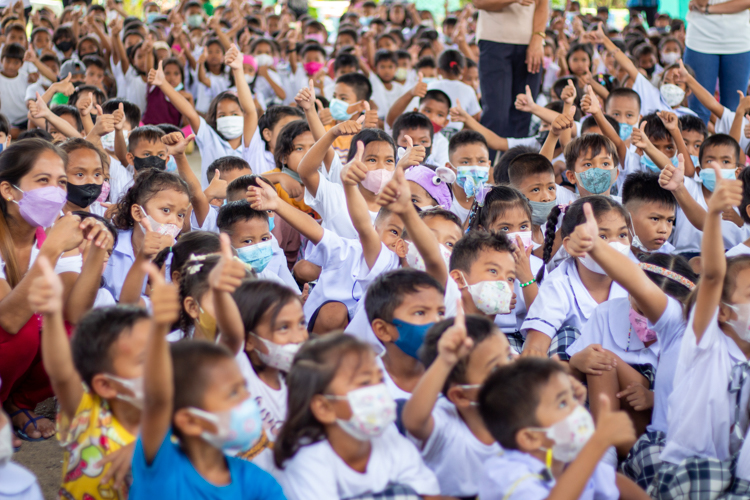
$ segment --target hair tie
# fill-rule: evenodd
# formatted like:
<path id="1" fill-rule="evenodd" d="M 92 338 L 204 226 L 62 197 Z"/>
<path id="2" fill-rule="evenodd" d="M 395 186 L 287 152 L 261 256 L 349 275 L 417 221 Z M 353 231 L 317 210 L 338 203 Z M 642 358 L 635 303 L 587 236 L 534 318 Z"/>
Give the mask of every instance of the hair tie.
<path id="1" fill-rule="evenodd" d="M 459 65 L 458 64 L 456 61 L 452 61 L 449 63 L 449 67 L 453 68 Z"/>
<path id="2" fill-rule="evenodd" d="M 566 205 L 558 205 L 558 207 L 560 210 L 561 215 L 565 215 L 570 205 L 568 204 Z"/>
<path id="3" fill-rule="evenodd" d="M 661 275 L 681 284 L 691 291 L 695 289 L 696 285 L 692 281 L 681 275 L 673 271 L 667 269 L 663 267 L 648 263 L 640 263 L 639 266 L 642 270 L 651 272 L 655 274 Z"/>

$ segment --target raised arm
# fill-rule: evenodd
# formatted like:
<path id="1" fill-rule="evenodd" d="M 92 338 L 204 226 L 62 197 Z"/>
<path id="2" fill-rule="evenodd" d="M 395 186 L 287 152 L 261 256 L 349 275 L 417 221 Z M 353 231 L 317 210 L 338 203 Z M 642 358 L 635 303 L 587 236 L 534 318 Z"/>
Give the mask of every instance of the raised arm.
<path id="1" fill-rule="evenodd" d="M 743 132 L 742 124 L 746 114 L 750 111 L 750 96 L 745 96 L 741 89 L 736 92 L 739 94 L 740 98 L 730 130 L 730 135 L 739 143 L 741 140 Z"/>
<path id="2" fill-rule="evenodd" d="M 309 79 L 309 86 L 301 89 L 295 98 L 296 105 L 303 110 L 312 134 L 315 141 L 320 140 L 326 133 L 325 127 L 320 119 L 317 110 L 317 104 L 320 102 L 316 98 L 313 79 Z M 324 159 L 325 166 L 329 168 L 335 154 L 334 148 L 329 147 Z"/>
<path id="3" fill-rule="evenodd" d="M 591 114 L 594 118 L 597 124 L 602 131 L 604 136 L 613 141 L 616 147 L 620 159 L 620 163 L 624 166 L 627 153 L 627 145 L 620 137 L 618 133 L 606 118 L 601 108 L 599 101 L 594 92 L 592 86 L 586 86 L 585 93 L 581 100 L 581 110 L 585 113 Z"/>
<path id="4" fill-rule="evenodd" d="M 190 201 L 199 226 L 202 226 L 204 221 L 210 210 L 209 200 L 202 190 L 200 181 L 191 168 L 185 154 L 185 150 L 194 138 L 194 133 L 185 138 L 181 132 L 174 132 L 163 136 L 162 141 L 168 148 L 168 153 L 172 155 L 175 159 L 178 173 L 188 185 L 190 194 Z M 214 178 L 218 178 L 215 174 Z"/>
<path id="5" fill-rule="evenodd" d="M 568 109 L 567 114 L 559 114 L 552 124 L 547 138 L 540 153 L 552 162 L 555 156 L 554 152 L 558 141 L 568 131 L 567 135 L 569 138 L 570 130 L 575 127 L 575 123 L 574 119 L 576 108 L 573 106 Z"/>
<path id="6" fill-rule="evenodd" d="M 668 111 L 658 111 L 657 115 L 663 123 L 672 137 L 677 149 L 678 154 L 682 154 L 684 159 L 684 174 L 689 177 L 693 177 L 695 173 L 695 168 L 679 127 L 679 120 L 676 114 Z"/>
<path id="7" fill-rule="evenodd" d="M 479 132 L 485 139 L 490 147 L 491 148 L 500 151 L 507 151 L 509 148 L 507 139 L 499 136 L 489 129 L 485 127 L 465 110 L 462 107 L 459 101 L 457 101 L 456 106 L 450 109 L 450 118 L 452 122 L 462 122 L 469 129 Z"/>
<path id="8" fill-rule="evenodd" d="M 517 94 L 514 105 L 517 110 L 531 113 L 535 115 L 545 122 L 548 123 L 552 123 L 559 113 L 539 105 L 535 102 L 529 86 L 527 85 L 524 94 Z"/>
<path id="9" fill-rule="evenodd" d="M 642 121 L 638 127 L 634 127 L 631 137 L 631 144 L 642 150 L 654 163 L 657 167 L 663 170 L 668 165 L 672 165 L 671 160 L 652 144 L 645 133 L 645 128 L 646 122 Z"/>
<path id="10" fill-rule="evenodd" d="M 603 31 L 602 23 L 599 23 L 596 31 L 590 33 L 595 33 L 598 42 L 603 44 L 606 50 L 613 54 L 617 62 L 628 74 L 633 81 L 634 81 L 640 73 L 637 68 L 626 54 L 621 51 Z"/>
<path id="11" fill-rule="evenodd" d="M 200 117 L 198 113 L 190 103 L 166 81 L 163 70 L 161 60 L 156 70 L 152 69 L 149 72 L 148 83 L 159 87 L 165 95 L 180 113 L 186 118 L 194 133 L 197 133 L 200 127 Z"/>
<path id="12" fill-rule="evenodd" d="M 233 43 L 225 56 L 225 62 L 232 70 L 236 85 L 239 102 L 242 108 L 244 120 L 243 141 L 245 147 L 249 147 L 258 125 L 258 117 L 257 112 L 250 89 L 244 77 L 243 60 L 243 55 Z"/>
<path id="13" fill-rule="evenodd" d="M 724 108 L 715 98 L 713 94 L 703 87 L 686 69 L 681 58 L 679 62 L 680 67 L 679 74 L 681 81 L 685 82 L 688 87 L 703 106 L 704 106 L 713 114 L 720 118 L 723 116 Z"/>
<path id="14" fill-rule="evenodd" d="M 250 186 L 247 191 L 246 198 L 251 207 L 256 210 L 269 210 L 273 211 L 292 227 L 316 246 L 322 239 L 324 235 L 324 229 L 318 224 L 307 214 L 280 199 L 277 194 L 276 190 L 264 182 L 259 182 L 260 187 Z"/>
<path id="15" fill-rule="evenodd" d="M 228 235 L 223 232 L 220 236 L 221 242 L 221 257 L 219 261 L 209 274 L 208 280 L 213 293 L 214 314 L 221 334 L 218 341 L 223 344 L 235 355 L 241 351 L 245 342 L 245 330 L 240 312 L 232 295 L 247 275 L 245 265 L 234 257 Z"/>
<path id="16" fill-rule="evenodd" d="M 37 97 L 36 101 L 28 101 L 29 108 L 32 118 L 45 120 L 57 129 L 60 133 L 69 138 L 73 137 L 77 138 L 81 138 L 81 134 L 68 122 L 64 119 L 56 115 L 51 111 L 38 92 L 36 94 Z"/>
<path id="17" fill-rule="evenodd" d="M 659 179 L 660 186 L 664 189 L 672 192 L 678 204 L 690 223 L 698 230 L 703 231 L 706 216 L 706 212 L 697 202 L 684 186 L 684 169 L 683 156 L 678 154 L 678 166 L 674 167 L 671 163 L 666 165 L 661 172 Z"/>
<path id="18" fill-rule="evenodd" d="M 53 82 L 57 80 L 57 74 L 50 69 L 47 65 L 41 62 L 31 44 L 29 44 L 29 48 L 24 55 L 24 61 L 32 62 L 37 69 L 44 77 Z"/>
<path id="19" fill-rule="evenodd" d="M 426 94 L 427 90 L 427 84 L 423 82 L 423 76 L 421 72 L 418 75 L 418 81 L 411 90 L 402 94 L 393 104 L 389 109 L 385 120 L 388 125 L 392 127 L 395 120 L 405 112 L 407 111 L 407 107 L 414 97 L 423 98 Z"/>
<path id="20" fill-rule="evenodd" d="M 337 137 L 348 135 L 354 135 L 361 130 L 361 124 L 354 121 L 346 121 L 338 124 L 329 130 L 320 140 L 316 141 L 312 147 L 305 155 L 298 166 L 298 173 L 306 189 L 313 197 L 316 196 L 320 180 L 318 169 L 325 159 L 328 151 Z"/>

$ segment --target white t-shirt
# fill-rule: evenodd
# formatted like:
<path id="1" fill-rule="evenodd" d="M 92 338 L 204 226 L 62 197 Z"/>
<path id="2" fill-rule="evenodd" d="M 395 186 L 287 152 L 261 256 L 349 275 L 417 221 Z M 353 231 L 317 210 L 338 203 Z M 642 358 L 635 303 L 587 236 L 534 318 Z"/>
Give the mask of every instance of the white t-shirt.
<path id="1" fill-rule="evenodd" d="M 254 87 L 255 95 L 266 105 L 272 100 L 276 98 L 276 94 L 271 85 L 266 78 L 262 76 L 257 76 Z M 276 71 L 269 68 L 268 75 L 271 80 L 279 86 L 282 86 L 282 82 Z"/>
<path id="2" fill-rule="evenodd" d="M 26 65 L 22 65 L 15 78 L 9 78 L 0 73 L 0 87 L 2 90 L 2 99 L 0 99 L 0 113 L 6 116 L 11 125 L 26 120 L 27 112 L 25 96 L 26 96 L 26 90 L 29 85 L 28 80 L 29 73 Z"/>
<path id="3" fill-rule="evenodd" d="M 469 215 L 471 209 L 462 207 L 458 202 L 454 199 L 452 204 L 449 210 L 458 217 L 462 224 L 464 224 Z"/>
<path id="4" fill-rule="evenodd" d="M 116 64 L 112 58 L 111 65 L 117 85 L 117 97 L 122 98 L 138 106 L 142 113 L 145 111 L 147 102 L 147 84 L 134 68 L 132 64 L 130 64 L 127 71 L 123 73 L 122 66 L 122 60 Z"/>
<path id="5" fill-rule="evenodd" d="M 706 54 L 735 54 L 750 51 L 750 32 L 747 28 L 750 23 L 750 13 L 747 9 L 733 14 L 706 14 L 696 11 L 689 11 L 685 19 L 687 23 L 685 45 L 692 50 Z M 715 5 L 724 3 L 730 0 L 709 0 L 708 5 Z"/>
<path id="6" fill-rule="evenodd" d="M 215 130 L 201 117 L 198 130 L 194 131 L 195 135 L 195 141 L 201 153 L 201 174 L 200 176 L 202 188 L 206 189 L 209 184 L 207 176 L 208 169 L 212 162 L 217 159 L 226 156 L 241 157 L 250 163 L 250 159 L 253 152 L 250 147 L 246 148 L 243 146 L 244 142 L 244 137 L 237 149 L 233 149 L 227 141 L 221 138 Z"/>
<path id="7" fill-rule="evenodd" d="M 743 243 L 738 244 L 727 251 L 725 255 L 727 258 L 741 255 L 745 255 L 750 254 L 750 247 Z"/>
<path id="8" fill-rule="evenodd" d="M 371 71 L 369 77 L 372 88 L 372 94 L 371 99 L 378 107 L 378 118 L 385 119 L 389 109 L 403 94 L 406 91 L 403 85 L 395 81 L 390 82 L 392 86 L 389 91 L 384 84 L 374 71 Z"/>
<path id="9" fill-rule="evenodd" d="M 110 193 L 109 198 L 112 203 L 117 203 L 120 199 L 134 183 L 134 167 L 129 165 L 124 165 L 114 156 L 110 154 Z"/>
<path id="10" fill-rule="evenodd" d="M 336 500 L 355 497 L 369 493 L 381 493 L 390 485 L 402 485 L 410 487 L 420 495 L 440 495 L 440 489 L 434 473 L 427 468 L 414 445 L 398 433 L 394 425 L 388 427 L 382 435 L 371 440 L 371 453 L 364 473 L 360 473 L 350 468 L 336 453 L 327 440 L 304 446 L 287 463 L 277 478 L 282 486 L 285 494 L 289 500 Z"/>
<path id="11" fill-rule="evenodd" d="M 207 113 L 212 100 L 219 94 L 224 91 L 229 89 L 230 85 L 229 78 L 224 74 L 216 75 L 207 70 L 205 73 L 211 84 L 209 88 L 199 81 L 197 77 L 198 73 L 197 69 L 193 73 L 195 82 L 191 93 L 195 96 L 195 109 L 200 113 Z"/>
<path id="12" fill-rule="evenodd" d="M 82 268 L 82 256 L 81 254 L 68 257 L 59 258 L 54 269 L 56 274 L 60 274 L 70 272 L 80 273 Z M 36 242 L 32 245 L 29 263 L 29 270 L 38 256 L 40 250 Z M 5 264 L 0 254 L 0 279 L 7 280 L 7 276 L 5 270 Z"/>
<path id="13" fill-rule="evenodd" d="M 459 101 L 462 107 L 469 115 L 473 116 L 482 111 L 473 88 L 459 80 L 451 80 L 441 79 L 428 84 L 428 90 L 440 90 L 446 93 L 449 97 L 451 101 L 451 106 L 455 107 Z M 463 127 L 463 123 L 457 122 L 451 122 L 445 127 L 460 131 Z"/>
<path id="14" fill-rule="evenodd" d="M 265 143 L 260 135 L 259 128 L 256 127 L 254 134 L 248 147 L 243 148 L 242 156 L 249 164 L 253 174 L 260 175 L 276 168 L 274 157 L 272 152 L 266 150 Z"/>
<path id="15" fill-rule="evenodd" d="M 718 118 L 715 124 L 715 132 L 718 134 L 730 134 L 731 127 L 736 115 L 735 111 L 730 110 L 724 106 L 724 110 L 722 116 Z M 745 127 L 750 123 L 746 117 L 743 116 L 741 128 L 740 139 L 739 143 L 742 151 L 747 151 L 750 144 L 750 140 L 745 136 L 744 131 Z"/>
<path id="16" fill-rule="evenodd" d="M 321 226 L 325 229 L 331 230 L 343 238 L 359 239 L 358 234 L 354 227 L 348 212 L 345 193 L 342 185 L 329 180 L 323 175 L 319 175 L 318 188 L 314 198 L 308 190 L 305 190 L 304 201 L 307 205 L 321 216 L 322 220 Z M 378 212 L 370 212 L 371 220 L 374 222 Z"/>
<path id="17" fill-rule="evenodd" d="M 439 397 L 432 412 L 434 424 L 432 432 L 427 441 L 419 442 L 425 464 L 437 475 L 442 495 L 456 497 L 472 497 L 478 494 L 479 480 L 482 474 L 483 465 L 489 458 L 503 451 L 498 443 L 487 445 L 477 439 L 462 419 L 455 406 L 446 397 Z"/>
<path id="18" fill-rule="evenodd" d="M 248 390 L 251 396 L 257 403 L 260 408 L 263 426 L 270 441 L 275 441 L 282 426 L 286 418 L 287 410 L 287 399 L 288 389 L 283 376 L 279 377 L 281 386 L 279 390 L 274 390 L 261 380 L 253 368 L 244 350 L 242 350 L 236 355 L 236 359 L 242 374 L 246 381 Z"/>
<path id="19" fill-rule="evenodd" d="M 450 162 L 449 155 L 449 141 L 442 133 L 434 133 L 432 141 L 431 154 L 426 159 L 424 163 L 436 166 L 437 167 L 444 167 Z"/>

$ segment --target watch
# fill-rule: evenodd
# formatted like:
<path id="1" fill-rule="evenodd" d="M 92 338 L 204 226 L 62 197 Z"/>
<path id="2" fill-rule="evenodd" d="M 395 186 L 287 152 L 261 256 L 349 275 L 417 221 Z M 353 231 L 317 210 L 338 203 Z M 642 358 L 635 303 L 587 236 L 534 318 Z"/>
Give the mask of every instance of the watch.
<path id="1" fill-rule="evenodd" d="M 707 4 L 704 11 L 705 14 L 710 14 L 709 11 L 709 6 L 711 5 Z"/>

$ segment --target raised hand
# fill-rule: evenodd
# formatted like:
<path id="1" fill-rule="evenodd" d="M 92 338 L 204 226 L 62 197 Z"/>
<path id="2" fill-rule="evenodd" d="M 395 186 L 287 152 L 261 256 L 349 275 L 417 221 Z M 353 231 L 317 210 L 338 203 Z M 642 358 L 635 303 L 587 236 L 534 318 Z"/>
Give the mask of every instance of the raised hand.
<path id="1" fill-rule="evenodd" d="M 593 91 L 590 85 L 585 86 L 585 94 L 582 98 L 580 103 L 581 109 L 584 113 L 595 115 L 601 112 L 601 108 L 599 100 L 595 93 Z"/>
<path id="2" fill-rule="evenodd" d="M 221 252 L 221 256 L 215 267 L 211 271 L 208 278 L 208 281 L 211 288 L 219 292 L 233 293 L 239 287 L 246 275 L 246 267 L 242 262 L 234 258 L 229 237 L 225 232 L 220 235 Z"/>
<path id="3" fill-rule="evenodd" d="M 378 196 L 376 202 L 381 206 L 385 206 L 395 213 L 400 215 L 406 213 L 410 210 L 415 210 L 411 198 L 411 192 L 408 182 L 405 178 L 404 169 L 397 167 L 391 180 L 386 185 Z"/>
<path id="4" fill-rule="evenodd" d="M 228 183 L 225 179 L 221 179 L 221 172 L 219 169 L 215 169 L 214 175 L 209 185 L 204 191 L 205 196 L 208 198 L 209 202 L 215 199 L 225 200 L 226 196 Z"/>
<path id="5" fill-rule="evenodd" d="M 159 60 L 157 69 L 150 69 L 148 76 L 148 84 L 158 87 L 163 86 L 166 82 L 165 75 L 163 69 L 163 62 Z"/>
<path id="6" fill-rule="evenodd" d="M 77 101 L 76 106 L 79 112 L 82 117 L 90 115 L 94 105 L 93 92 L 89 92 L 83 96 Z"/>
<path id="7" fill-rule="evenodd" d="M 514 106 L 517 110 L 531 113 L 535 102 L 529 86 L 527 84 L 525 94 L 518 94 L 516 98 Z"/>
<path id="8" fill-rule="evenodd" d="M 41 271 L 41 275 L 35 278 L 28 292 L 28 302 L 36 313 L 47 314 L 61 313 L 63 305 L 63 285 L 61 280 L 52 267 L 48 259 L 44 256 L 38 256 L 37 263 Z"/>
<path id="9" fill-rule="evenodd" d="M 678 123 L 679 125 L 679 120 L 676 114 L 672 112 L 666 111 L 658 111 L 657 115 L 670 133 L 674 133 L 679 130 Z"/>
<path id="10" fill-rule="evenodd" d="M 146 260 L 152 260 L 162 249 L 170 246 L 174 243 L 174 239 L 169 235 L 163 235 L 154 231 L 148 218 L 144 217 L 140 222 L 140 223 L 144 230 L 144 239 L 143 244 L 139 252 L 140 256 Z"/>
<path id="11" fill-rule="evenodd" d="M 173 132 L 162 137 L 162 142 L 167 145 L 169 154 L 174 156 L 183 154 L 190 143 L 194 140 L 195 136 L 193 133 L 186 137 L 185 138 L 181 132 Z"/>
<path id="12" fill-rule="evenodd" d="M 378 128 L 378 114 L 377 110 L 371 110 L 369 102 L 365 101 L 364 106 L 365 110 L 363 115 L 359 118 L 361 119 L 362 128 Z"/>
<path id="13" fill-rule="evenodd" d="M 227 52 L 226 52 L 224 60 L 225 64 L 226 64 L 235 71 L 243 71 L 243 56 L 235 44 L 232 44 Z"/>
<path id="14" fill-rule="evenodd" d="M 351 161 L 345 165 L 341 172 L 341 180 L 344 185 L 356 186 L 364 180 L 368 171 L 368 170 L 362 161 L 365 147 L 363 141 L 357 141 L 357 152 Z"/>
<path id="15" fill-rule="evenodd" d="M 145 268 L 148 274 L 151 287 L 152 319 L 158 325 L 170 327 L 178 320 L 182 309 L 177 286 L 172 283 L 167 283 L 157 267 L 152 263 L 146 263 Z"/>
<path id="16" fill-rule="evenodd" d="M 127 118 L 124 112 L 124 108 L 123 103 L 119 103 L 118 109 L 114 111 L 113 116 L 116 130 L 123 130 Z"/>
<path id="17" fill-rule="evenodd" d="M 428 89 L 426 84 L 423 80 L 423 76 L 422 72 L 418 72 L 418 81 L 415 85 L 411 90 L 412 97 L 424 98 Z"/>
<path id="18" fill-rule="evenodd" d="M 29 101 L 28 105 L 32 118 L 39 119 L 43 119 L 47 117 L 50 112 L 46 102 L 44 100 L 40 95 L 39 92 L 36 92 L 36 101 Z"/>
<path id="19" fill-rule="evenodd" d="M 461 122 L 465 123 L 467 119 L 470 115 L 462 107 L 459 100 L 457 98 L 456 106 L 450 108 L 449 112 L 450 122 Z"/>
<path id="20" fill-rule="evenodd" d="M 708 162 L 708 168 L 713 168 L 716 176 L 716 184 L 712 195 L 708 201 L 708 214 L 716 214 L 728 211 L 740 206 L 743 196 L 743 185 L 741 180 L 732 180 L 723 178 L 721 170 L 717 162 Z"/>
<path id="21" fill-rule="evenodd" d="M 361 130 L 362 126 L 358 121 L 349 120 L 339 123 L 330 130 L 332 134 L 336 137 L 346 136 L 351 135 L 355 135 Z"/>
<path id="22" fill-rule="evenodd" d="M 599 230 L 597 222 L 590 204 L 586 202 L 583 207 L 586 218 L 586 222 L 577 226 L 574 231 L 567 239 L 568 243 L 566 249 L 571 256 L 576 257 L 581 257 L 593 249 L 595 241 L 599 236 Z"/>
<path id="23" fill-rule="evenodd" d="M 560 98 L 566 104 L 571 105 L 574 103 L 577 96 L 577 91 L 572 79 L 569 79 L 567 84 L 561 93 Z"/>
<path id="24" fill-rule="evenodd" d="M 633 128 L 630 140 L 631 144 L 642 150 L 644 150 L 650 146 L 651 146 L 651 143 L 647 136 L 645 132 L 646 121 L 642 121 L 639 126 Z"/>
<path id="25" fill-rule="evenodd" d="M 108 115 L 103 113 L 102 108 L 98 105 L 96 105 L 97 110 L 98 114 L 96 123 L 90 133 L 101 137 L 115 130 L 116 124 L 115 115 Z"/>
<path id="26" fill-rule="evenodd" d="M 448 328 L 440 338 L 437 346 L 438 352 L 438 358 L 444 362 L 449 366 L 455 366 L 459 361 L 470 353 L 473 346 L 473 340 L 467 334 L 467 330 L 464 311 L 462 302 L 458 299 L 456 314 L 453 325 Z"/>
<path id="27" fill-rule="evenodd" d="M 678 163 L 677 167 L 671 164 L 667 164 L 662 170 L 659 177 L 659 183 L 662 188 L 669 191 L 674 191 L 683 185 L 684 179 L 684 158 L 682 154 L 678 154 Z"/>
<path id="28" fill-rule="evenodd" d="M 304 87 L 300 90 L 295 98 L 295 101 L 298 106 L 305 111 L 311 110 L 316 101 L 315 96 L 314 83 L 311 78 L 309 81 L 309 87 Z"/>
<path id="29" fill-rule="evenodd" d="M 247 187 L 246 198 L 247 201 L 253 209 L 261 211 L 273 211 L 277 210 L 281 201 L 275 189 L 271 186 L 264 182 L 261 181 L 257 184 L 261 187 L 251 186 Z"/>
<path id="30" fill-rule="evenodd" d="M 408 135 L 405 136 L 408 145 L 405 152 L 398 162 L 397 167 L 404 169 L 406 169 L 412 166 L 419 165 L 424 161 L 426 155 L 426 151 L 424 147 L 420 145 L 414 147 L 412 138 Z"/>
<path id="31" fill-rule="evenodd" d="M 559 136 L 566 130 L 571 129 L 575 127 L 575 123 L 574 118 L 576 110 L 575 106 L 571 106 L 566 113 L 562 113 L 557 116 L 553 122 L 551 126 L 550 133 L 555 136 Z"/>
<path id="32" fill-rule="evenodd" d="M 600 394 L 600 410 L 597 419 L 597 423 L 596 430 L 592 439 L 600 440 L 604 444 L 617 447 L 620 446 L 631 445 L 636 441 L 636 436 L 634 426 L 629 416 L 623 411 L 612 412 L 609 397 L 604 394 Z"/>

